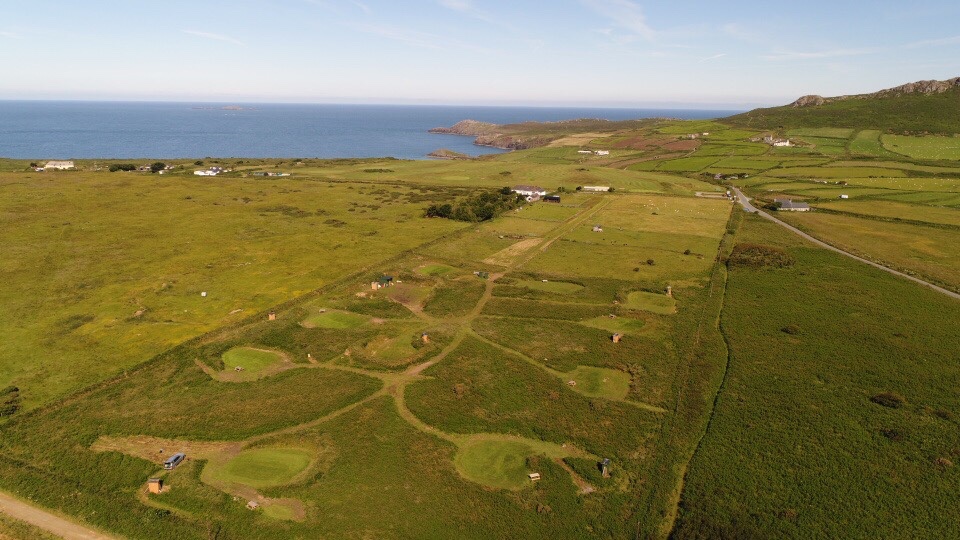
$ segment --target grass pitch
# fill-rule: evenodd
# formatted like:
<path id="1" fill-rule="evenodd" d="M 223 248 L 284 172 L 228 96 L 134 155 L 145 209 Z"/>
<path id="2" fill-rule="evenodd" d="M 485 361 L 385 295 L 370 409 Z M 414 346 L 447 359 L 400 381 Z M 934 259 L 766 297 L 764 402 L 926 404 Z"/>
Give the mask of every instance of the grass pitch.
<path id="1" fill-rule="evenodd" d="M 242 372 L 254 378 L 262 372 L 272 366 L 282 361 L 282 357 L 276 352 L 246 347 L 241 347 L 228 350 L 222 355 L 225 370 L 230 371 L 234 371 L 238 367 L 242 369 Z"/>
<path id="2" fill-rule="evenodd" d="M 268 447 L 244 450 L 221 467 L 210 471 L 211 475 L 221 481 L 246 485 L 256 488 L 268 488 L 288 484 L 309 467 L 313 456 L 309 450 L 296 448 L 272 448 Z"/>
<path id="3" fill-rule="evenodd" d="M 630 390 L 631 378 L 629 374 L 618 370 L 585 366 L 580 366 L 576 370 L 564 374 L 564 378 L 575 383 L 571 388 L 577 392 L 590 397 L 601 397 L 614 400 L 622 400 L 626 398 Z"/>
<path id="4" fill-rule="evenodd" d="M 455 462 L 458 472 L 469 480 L 485 485 L 498 488 L 516 490 L 527 486 L 531 483 L 527 475 L 529 471 L 526 465 L 526 458 L 534 452 L 531 447 L 520 442 L 510 441 L 482 440 L 467 445 L 460 449 L 456 457 Z"/>
<path id="5" fill-rule="evenodd" d="M 677 304 L 675 299 L 666 295 L 653 293 L 642 291 L 634 291 L 629 294 L 625 305 L 627 308 L 641 310 L 659 314 L 668 315 L 676 313 L 677 309 Z"/>

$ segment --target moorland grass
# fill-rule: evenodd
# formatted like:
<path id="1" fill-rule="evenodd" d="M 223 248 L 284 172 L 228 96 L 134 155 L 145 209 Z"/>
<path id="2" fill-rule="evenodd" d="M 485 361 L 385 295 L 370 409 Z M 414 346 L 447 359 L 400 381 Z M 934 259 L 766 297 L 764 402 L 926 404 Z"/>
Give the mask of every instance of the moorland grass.
<path id="1" fill-rule="evenodd" d="M 843 215 L 813 212 L 808 216 L 782 216 L 786 221 L 833 245 L 908 272 L 925 277 L 954 290 L 960 290 L 960 230 L 925 226 L 909 223 L 886 222 Z"/>
<path id="2" fill-rule="evenodd" d="M 568 295 L 581 291 L 584 287 L 576 283 L 557 281 L 540 280 L 542 281 L 527 280 L 518 282 L 517 283 L 518 286 L 536 290 L 544 291 L 553 295 Z"/>
<path id="3" fill-rule="evenodd" d="M 955 328 L 960 324 L 960 309 L 955 301 L 917 285 L 805 243 L 773 225 L 753 216 L 746 220 L 742 241 L 767 243 L 786 249 L 798 263 L 786 270 L 732 269 L 721 322 L 731 349 L 729 370 L 710 428 L 690 468 L 681 506 L 681 519 L 672 536 L 679 539 L 711 537 L 805 538 L 818 537 L 953 537 L 960 534 L 956 520 L 943 519 L 943 508 L 956 502 L 957 468 L 940 469 L 936 460 L 957 450 L 960 440 L 955 422 L 936 414 L 960 406 L 954 387 L 960 370 L 952 358 L 960 346 Z M 870 398 L 886 391 L 904 395 L 907 404 L 897 410 L 877 405 Z M 780 329 L 794 324 L 801 332 L 790 336 Z"/>

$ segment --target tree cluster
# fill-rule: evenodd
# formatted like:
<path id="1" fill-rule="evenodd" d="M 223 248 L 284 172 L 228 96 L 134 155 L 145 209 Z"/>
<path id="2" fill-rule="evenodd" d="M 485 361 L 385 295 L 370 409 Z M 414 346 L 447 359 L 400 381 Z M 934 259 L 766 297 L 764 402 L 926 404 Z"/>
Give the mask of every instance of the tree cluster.
<path id="1" fill-rule="evenodd" d="M 447 203 L 430 205 L 425 212 L 425 217 L 437 217 L 469 222 L 482 222 L 498 216 L 504 212 L 519 207 L 525 200 L 523 196 L 513 193 L 509 187 L 505 187 L 499 190 L 483 192 L 469 197 L 454 204 Z"/>

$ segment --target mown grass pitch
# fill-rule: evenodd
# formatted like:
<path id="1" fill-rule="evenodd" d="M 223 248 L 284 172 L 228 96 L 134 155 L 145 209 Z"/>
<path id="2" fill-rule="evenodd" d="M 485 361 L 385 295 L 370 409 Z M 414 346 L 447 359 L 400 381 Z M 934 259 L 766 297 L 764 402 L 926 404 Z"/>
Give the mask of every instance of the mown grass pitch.
<path id="1" fill-rule="evenodd" d="M 526 463 L 526 459 L 533 451 L 531 447 L 521 442 L 513 441 L 482 440 L 465 445 L 456 455 L 455 462 L 458 471 L 465 478 L 478 483 L 494 487 L 513 490 L 520 489 L 530 484 Z"/>
<path id="2" fill-rule="evenodd" d="M 284 485 L 290 482 L 308 468 L 313 458 L 312 453 L 308 450 L 299 448 L 268 447 L 244 450 L 221 467 L 211 470 L 210 474 L 219 481 L 231 482 L 258 488 L 266 488 Z"/>
<path id="3" fill-rule="evenodd" d="M 345 329 L 356 328 L 361 326 L 371 320 L 368 316 L 342 311 L 327 311 L 313 315 L 303 320 L 302 324 L 307 327 L 314 328 Z"/>
<path id="4" fill-rule="evenodd" d="M 232 371 L 239 367 L 245 374 L 254 377 L 266 369 L 282 361 L 282 357 L 277 352 L 247 347 L 241 347 L 227 350 L 222 356 L 225 370 Z"/>
<path id="5" fill-rule="evenodd" d="M 618 370 L 588 366 L 580 366 L 574 371 L 564 374 L 565 378 L 576 383 L 570 387 L 577 392 L 590 397 L 601 397 L 616 400 L 621 400 L 626 398 L 630 390 L 631 378 L 629 374 Z"/>
<path id="6" fill-rule="evenodd" d="M 641 310 L 664 315 L 676 313 L 677 308 L 675 299 L 666 295 L 653 293 L 642 291 L 634 291 L 629 294 L 625 305 L 627 308 Z"/>

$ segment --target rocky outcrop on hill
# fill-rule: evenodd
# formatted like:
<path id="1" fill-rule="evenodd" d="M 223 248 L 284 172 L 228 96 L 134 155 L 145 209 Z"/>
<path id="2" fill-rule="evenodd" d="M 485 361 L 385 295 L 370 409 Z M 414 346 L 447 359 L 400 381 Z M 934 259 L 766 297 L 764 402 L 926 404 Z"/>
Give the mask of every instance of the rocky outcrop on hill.
<path id="1" fill-rule="evenodd" d="M 468 119 L 458 122 L 450 127 L 437 127 L 429 130 L 429 133 L 448 134 L 471 136 L 491 135 L 496 133 L 499 127 L 495 124 Z"/>
<path id="2" fill-rule="evenodd" d="M 439 149 L 434 151 L 427 154 L 429 158 L 430 157 L 439 159 L 460 160 L 468 160 L 473 158 L 466 154 L 454 151 L 447 149 Z"/>
<path id="3" fill-rule="evenodd" d="M 909 94 L 922 94 L 926 95 L 937 94 L 960 88 L 960 76 L 946 80 L 928 80 L 913 82 L 880 91 L 867 94 L 849 95 L 826 98 L 818 95 L 810 95 L 804 96 L 791 103 L 791 107 L 796 108 L 820 106 L 826 103 L 852 99 L 864 99 L 897 97 Z"/>
<path id="4" fill-rule="evenodd" d="M 508 150 L 519 150 L 537 147 L 548 143 L 550 139 L 544 140 L 539 137 L 523 137 L 501 133 L 504 127 L 500 125 L 472 120 L 463 120 L 448 128 L 442 127 L 430 129 L 429 133 L 462 135 L 475 137 L 474 144 Z"/>

